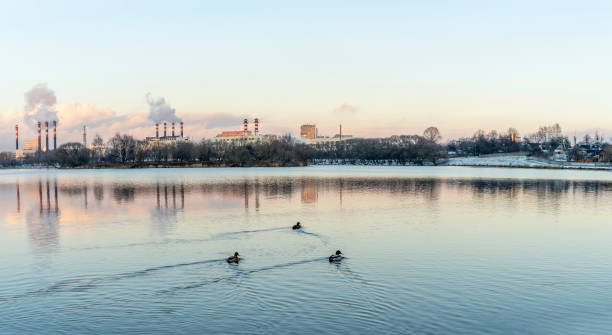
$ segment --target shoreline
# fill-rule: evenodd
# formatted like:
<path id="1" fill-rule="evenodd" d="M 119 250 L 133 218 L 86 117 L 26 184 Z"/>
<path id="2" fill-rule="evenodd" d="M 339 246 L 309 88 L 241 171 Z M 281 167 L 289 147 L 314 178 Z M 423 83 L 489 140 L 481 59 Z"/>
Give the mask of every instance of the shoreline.
<path id="1" fill-rule="evenodd" d="M 484 161 L 471 162 L 454 162 L 447 160 L 436 165 L 432 164 L 386 164 L 374 163 L 370 164 L 364 163 L 325 163 L 275 164 L 271 163 L 255 164 L 244 164 L 246 165 L 219 163 L 220 164 L 202 163 L 180 163 L 148 164 L 101 164 L 71 167 L 43 166 L 23 166 L 1 167 L 0 169 L 7 170 L 34 169 L 82 170 L 111 169 L 153 169 L 176 168 L 185 168 L 189 169 L 198 168 L 253 168 L 268 167 L 272 168 L 279 167 L 296 167 L 319 166 L 362 166 L 415 167 L 435 167 L 439 166 L 446 167 L 496 168 L 530 169 L 553 170 L 578 170 L 601 171 L 612 171 L 612 165 L 597 166 L 593 163 L 580 163 L 580 165 L 567 165 L 536 161 L 526 164 L 509 163 L 503 164 Z M 476 157 L 472 160 L 486 160 L 486 158 L 480 158 Z"/>

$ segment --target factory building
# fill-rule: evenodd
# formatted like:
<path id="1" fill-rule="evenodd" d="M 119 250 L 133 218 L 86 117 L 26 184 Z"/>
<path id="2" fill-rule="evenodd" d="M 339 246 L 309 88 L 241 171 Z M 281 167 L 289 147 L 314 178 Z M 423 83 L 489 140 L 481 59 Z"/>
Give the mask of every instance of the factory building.
<path id="1" fill-rule="evenodd" d="M 217 135 L 214 139 L 214 143 L 224 143 L 241 144 L 261 142 L 270 140 L 270 136 L 264 135 L 259 135 L 259 119 L 255 117 L 254 122 L 254 130 L 252 133 L 248 128 L 248 120 L 246 119 L 243 120 L 243 130 L 228 131 L 224 131 Z"/>
<path id="2" fill-rule="evenodd" d="M 300 126 L 300 134 L 301 138 L 308 140 L 313 140 L 317 138 L 317 130 L 316 125 L 312 124 L 305 124 Z"/>
<path id="3" fill-rule="evenodd" d="M 300 126 L 300 137 L 308 143 L 308 144 L 315 145 L 331 144 L 343 141 L 345 141 L 355 138 L 351 135 L 347 135 L 342 133 L 342 125 L 339 126 L 339 133 L 334 135 L 333 137 L 325 136 L 319 136 L 317 131 L 316 125 L 312 124 L 305 124 Z"/>
<path id="4" fill-rule="evenodd" d="M 152 144 L 155 143 L 161 143 L 168 144 L 178 142 L 189 141 L 188 137 L 184 137 L 184 122 L 179 122 L 180 130 L 179 136 L 175 134 L 175 122 L 171 122 L 171 132 L 168 136 L 167 129 L 167 122 L 163 122 L 163 136 L 159 136 L 159 123 L 155 123 L 155 137 L 146 137 L 145 140 Z"/>

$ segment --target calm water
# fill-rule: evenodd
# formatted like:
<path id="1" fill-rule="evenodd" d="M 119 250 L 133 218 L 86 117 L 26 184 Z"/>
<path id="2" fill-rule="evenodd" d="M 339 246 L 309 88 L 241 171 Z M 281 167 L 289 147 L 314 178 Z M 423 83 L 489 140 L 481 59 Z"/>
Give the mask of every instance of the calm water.
<path id="1" fill-rule="evenodd" d="M 347 333 L 506 334 L 510 333 L 573 334 L 609 333 L 612 328 L 612 172 L 441 167 L 312 167 L 300 168 L 103 170 L 83 171 L 0 171 L 0 334 L 67 333 L 187 333 L 262 334 Z M 339 248 L 349 257 L 339 264 L 330 264 L 325 258 Z M 239 265 L 228 265 L 223 259 L 237 250 L 245 257 Z M 291 231 L 290 226 L 299 220 L 305 226 L 304 232 Z"/>

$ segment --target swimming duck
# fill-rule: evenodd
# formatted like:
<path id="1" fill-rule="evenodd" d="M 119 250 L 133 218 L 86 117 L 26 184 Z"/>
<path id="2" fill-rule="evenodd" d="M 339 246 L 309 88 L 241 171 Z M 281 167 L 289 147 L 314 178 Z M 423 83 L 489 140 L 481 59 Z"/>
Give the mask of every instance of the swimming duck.
<path id="1" fill-rule="evenodd" d="M 344 258 L 341 251 L 339 250 L 338 250 L 335 252 L 336 253 L 329 256 L 329 262 L 334 262 L 342 260 Z"/>
<path id="2" fill-rule="evenodd" d="M 228 258 L 227 257 L 227 262 L 230 263 L 239 263 L 239 253 L 237 252 L 235 252 L 234 255 Z"/>
<path id="3" fill-rule="evenodd" d="M 301 222 L 297 222 L 296 224 L 292 226 L 292 229 L 295 230 L 301 229 L 302 227 L 300 223 Z"/>

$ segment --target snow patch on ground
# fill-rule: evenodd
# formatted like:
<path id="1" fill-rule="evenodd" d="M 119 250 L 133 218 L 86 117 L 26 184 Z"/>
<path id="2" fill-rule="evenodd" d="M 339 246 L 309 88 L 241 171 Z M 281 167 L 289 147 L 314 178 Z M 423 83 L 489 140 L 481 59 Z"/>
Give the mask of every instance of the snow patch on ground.
<path id="1" fill-rule="evenodd" d="M 557 162 L 538 158 L 534 158 L 522 155 L 518 155 L 516 156 L 501 156 L 479 157 L 456 157 L 448 159 L 445 165 L 454 166 L 465 166 L 516 167 L 545 168 L 590 169 L 599 169 L 612 170 L 612 165 L 608 164 L 594 163 Z"/>

